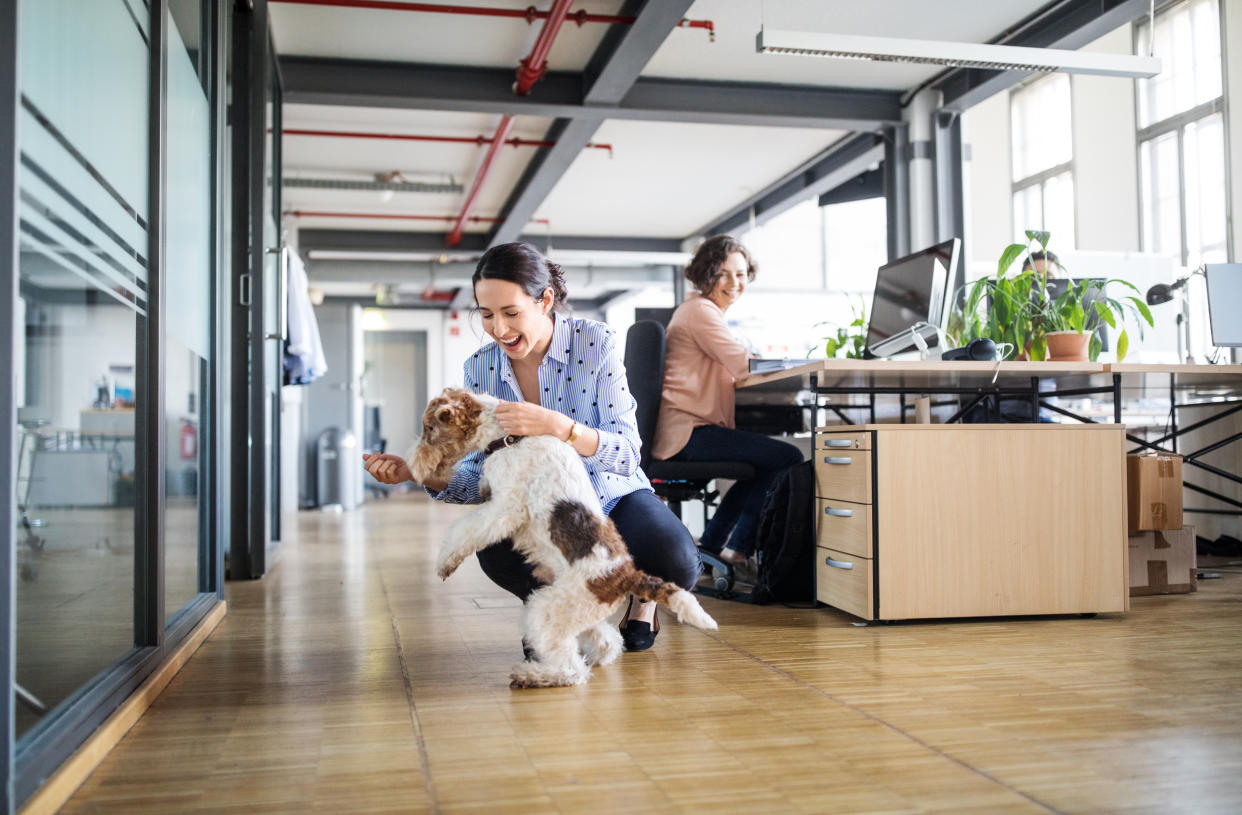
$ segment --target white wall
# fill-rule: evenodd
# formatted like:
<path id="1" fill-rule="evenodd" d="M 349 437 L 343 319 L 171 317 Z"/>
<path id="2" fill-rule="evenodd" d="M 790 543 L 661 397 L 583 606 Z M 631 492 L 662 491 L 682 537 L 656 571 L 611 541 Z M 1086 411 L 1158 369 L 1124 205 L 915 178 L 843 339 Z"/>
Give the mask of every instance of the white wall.
<path id="1" fill-rule="evenodd" d="M 965 268 L 967 280 L 995 273 L 997 259 L 1012 235 L 1012 218 L 1009 95 L 1002 92 L 965 111 L 962 118 L 964 138 L 970 146 L 970 158 L 966 192 L 969 210 Z"/>
<path id="2" fill-rule="evenodd" d="M 1135 125 L 1135 93 L 1133 80 L 1107 77 L 1074 75 L 1071 81 L 1077 250 L 1136 251 L 1140 250 L 1138 186 Z M 1091 52 L 1122 54 L 1132 53 L 1132 28 L 1127 24 L 1082 49 Z"/>

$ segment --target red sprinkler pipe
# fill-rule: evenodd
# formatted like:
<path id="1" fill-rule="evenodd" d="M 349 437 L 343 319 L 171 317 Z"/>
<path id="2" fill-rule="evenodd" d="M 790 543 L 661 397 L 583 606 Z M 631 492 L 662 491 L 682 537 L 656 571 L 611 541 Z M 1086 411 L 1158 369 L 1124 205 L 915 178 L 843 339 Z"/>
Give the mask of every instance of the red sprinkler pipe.
<path id="1" fill-rule="evenodd" d="M 492 143 L 493 139 L 480 135 L 473 137 L 453 137 L 373 132 L 318 130 L 308 129 L 282 129 L 282 136 L 302 136 L 394 140 L 476 144 L 480 146 Z M 528 140 L 515 137 L 506 140 L 505 144 L 515 147 L 553 147 L 557 142 L 541 140 Z M 611 144 L 588 143 L 585 147 L 606 150 L 612 155 L 613 149 Z"/>
<path id="2" fill-rule="evenodd" d="M 537 19 L 549 19 L 550 11 L 538 11 L 533 5 L 522 10 L 485 7 L 463 6 L 436 3 L 402 2 L 394 0 L 269 0 L 269 3 L 283 3 L 318 6 L 433 13 L 524 19 L 530 25 Z M 582 9 L 567 15 L 567 19 L 581 27 L 587 23 L 630 25 L 636 21 L 636 17 L 588 13 Z M 714 42 L 714 25 L 712 21 L 682 19 L 676 27 L 706 29 L 710 38 Z"/>
<path id="3" fill-rule="evenodd" d="M 543 74 L 546 69 L 546 59 L 556 35 L 565 18 L 572 0 L 556 0 L 530 54 L 520 64 L 514 90 L 519 95 L 526 95 L 532 86 Z M 507 137 L 513 123 L 513 116 L 503 115 L 496 132 L 476 176 L 458 219 L 446 239 L 446 246 L 455 247 L 460 243 L 465 222 L 500 147 Z"/>
<path id="4" fill-rule="evenodd" d="M 539 34 L 530 54 L 519 63 L 514 91 L 519 96 L 527 96 L 536 81 L 542 78 L 547 68 L 547 58 L 556 36 L 568 13 L 572 0 L 555 0 L 549 12 L 549 16 Z"/>
<path id="5" fill-rule="evenodd" d="M 514 118 L 508 115 L 503 115 L 491 143 L 473 182 L 470 191 L 453 227 L 446 238 L 446 246 L 455 247 L 460 243 L 464 225 L 498 152 L 513 124 Z"/>
<path id="6" fill-rule="evenodd" d="M 459 216 L 449 215 L 433 215 L 411 214 L 320 211 L 297 210 L 285 210 L 282 214 L 288 216 L 303 217 L 348 218 L 400 220 L 454 222 Z M 473 223 L 493 223 L 503 220 L 497 217 L 469 216 L 466 220 Z M 548 219 L 532 219 L 531 223 L 535 223 L 546 226 L 551 224 Z"/>

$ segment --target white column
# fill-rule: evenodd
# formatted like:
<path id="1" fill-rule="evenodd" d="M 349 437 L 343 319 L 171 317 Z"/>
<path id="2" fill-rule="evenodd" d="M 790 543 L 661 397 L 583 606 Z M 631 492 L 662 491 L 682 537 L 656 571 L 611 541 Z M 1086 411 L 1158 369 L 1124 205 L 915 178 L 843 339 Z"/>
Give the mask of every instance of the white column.
<path id="1" fill-rule="evenodd" d="M 933 116 L 940 103 L 940 92 L 932 89 L 927 89 L 916 94 L 903 112 L 903 119 L 908 125 L 909 152 L 908 161 L 910 250 L 915 251 L 932 245 L 935 241 L 935 192 L 933 158 Z"/>

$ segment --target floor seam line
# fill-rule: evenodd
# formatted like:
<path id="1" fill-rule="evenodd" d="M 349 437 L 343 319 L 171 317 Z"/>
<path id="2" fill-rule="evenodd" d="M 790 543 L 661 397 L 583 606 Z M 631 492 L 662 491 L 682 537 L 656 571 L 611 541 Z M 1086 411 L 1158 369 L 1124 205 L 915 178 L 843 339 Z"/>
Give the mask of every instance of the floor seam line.
<path id="1" fill-rule="evenodd" d="M 391 629 L 400 667 L 404 690 L 407 700 L 408 713 L 413 729 L 420 762 L 420 768 L 424 781 L 424 786 L 431 805 L 432 812 L 439 813 L 440 808 L 431 771 L 425 740 L 415 702 L 410 674 L 395 615 L 393 611 L 387 587 L 381 570 L 379 576 L 380 587 L 383 592 Z"/>

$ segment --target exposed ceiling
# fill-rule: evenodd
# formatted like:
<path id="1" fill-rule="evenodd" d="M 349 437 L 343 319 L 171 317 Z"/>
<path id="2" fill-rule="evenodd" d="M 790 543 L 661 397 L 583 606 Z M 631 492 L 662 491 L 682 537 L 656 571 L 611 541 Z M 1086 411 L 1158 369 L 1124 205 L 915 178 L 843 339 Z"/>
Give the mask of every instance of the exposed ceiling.
<path id="1" fill-rule="evenodd" d="M 901 118 L 900 96 L 943 72 L 938 66 L 815 59 L 755 54 L 754 39 L 760 27 L 978 42 L 994 41 L 1021 21 L 1064 4 L 1038 0 L 819 0 L 815 2 L 740 0 L 577 0 L 571 11 L 637 17 L 633 25 L 564 22 L 548 55 L 548 76 L 523 100 L 510 92 L 516 66 L 531 50 L 544 23 L 520 19 L 299 4 L 296 0 L 269 0 L 273 33 L 287 87 L 283 128 L 491 139 L 504 112 L 516 116 L 508 138 L 557 141 L 556 147 L 503 146 L 481 186 L 456 258 L 520 235 L 579 237 L 583 248 L 626 248 L 626 243 L 602 239 L 667 239 L 646 248 L 674 249 L 794 171 L 822 158 L 853 135 Z M 283 161 L 285 178 L 373 181 L 386 174 L 401 181 L 457 185 L 453 193 L 286 187 L 282 193 L 287 227 L 296 228 L 321 249 L 335 244 L 355 254 L 399 248 L 433 257 L 462 208 L 488 147 L 478 144 L 285 135 Z M 533 0 L 456 0 L 455 5 L 524 10 Z M 311 278 L 326 282 L 331 265 L 311 258 Z M 714 41 L 704 27 L 675 27 L 678 18 L 712 22 Z M 417 219 L 309 215 L 315 212 L 422 217 Z"/>

